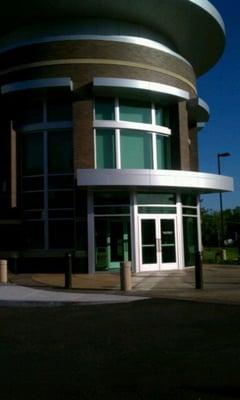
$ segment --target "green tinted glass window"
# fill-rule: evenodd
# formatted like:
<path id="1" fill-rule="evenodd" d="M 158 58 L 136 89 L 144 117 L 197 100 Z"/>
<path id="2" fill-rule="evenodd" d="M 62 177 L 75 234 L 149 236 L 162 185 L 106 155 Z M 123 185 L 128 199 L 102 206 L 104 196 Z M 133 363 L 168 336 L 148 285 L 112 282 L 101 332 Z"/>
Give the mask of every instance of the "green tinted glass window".
<path id="1" fill-rule="evenodd" d="M 175 194 L 157 193 L 138 193 L 136 197 L 137 199 L 137 204 L 141 205 L 142 204 L 146 205 L 147 204 L 156 204 L 154 205 L 161 204 L 166 204 L 166 205 L 170 204 L 172 205 L 176 204 L 176 196 Z"/>
<path id="2" fill-rule="evenodd" d="M 68 97 L 64 98 L 58 97 L 60 98 L 49 98 L 47 101 L 47 119 L 49 122 L 54 121 L 72 121 L 72 104 L 69 98 Z"/>
<path id="3" fill-rule="evenodd" d="M 109 192 L 103 191 L 105 192 L 95 192 L 94 195 L 94 205 L 129 205 L 130 201 L 130 199 L 129 192 L 119 191 L 115 191 Z"/>
<path id="4" fill-rule="evenodd" d="M 162 107 L 160 107 L 156 106 L 155 111 L 156 109 L 156 125 L 165 126 L 165 127 L 169 127 L 169 114 L 168 110 Z"/>
<path id="5" fill-rule="evenodd" d="M 49 131 L 48 136 L 48 174 L 63 173 L 67 173 L 72 172 L 73 168 L 73 154 L 72 135 L 72 131 Z"/>
<path id="6" fill-rule="evenodd" d="M 183 207 L 183 214 L 186 215 L 197 215 L 197 208 Z"/>
<path id="7" fill-rule="evenodd" d="M 170 138 L 159 135 L 156 136 L 157 156 L 157 168 L 160 169 L 166 169 L 170 168 L 171 164 L 170 144 Z"/>
<path id="8" fill-rule="evenodd" d="M 182 194 L 182 204 L 188 206 L 196 206 L 197 204 L 197 199 L 196 195 L 188 194 Z"/>
<path id="9" fill-rule="evenodd" d="M 184 243 L 185 267 L 186 266 L 193 266 L 195 263 L 195 254 L 197 250 L 198 252 L 198 241 L 197 222 L 197 218 L 191 217 L 184 217 L 183 220 Z"/>
<path id="10" fill-rule="evenodd" d="M 27 134 L 23 136 L 23 175 L 39 175 L 43 174 L 43 137 L 42 133 L 36 133 L 32 134 Z"/>
<path id="11" fill-rule="evenodd" d="M 140 169 L 151 169 L 153 164 L 152 159 L 152 136 L 144 132 L 135 131 L 129 130 L 121 130 L 121 168 L 129 169 L 133 168 Z"/>
<path id="12" fill-rule="evenodd" d="M 115 131 L 110 129 L 97 129 L 96 132 L 96 148 L 97 168 L 114 168 L 116 167 L 115 156 Z"/>
<path id="13" fill-rule="evenodd" d="M 115 111 L 114 98 L 106 98 L 102 97 L 100 98 L 96 98 L 95 101 L 95 119 L 98 120 L 115 120 Z"/>
<path id="14" fill-rule="evenodd" d="M 149 102 L 142 102 L 134 100 L 128 99 L 119 99 L 120 115 L 120 120 L 141 123 L 149 123 L 149 125 L 152 121 L 151 116 L 151 103 Z"/>
<path id="15" fill-rule="evenodd" d="M 176 207 L 158 207 L 140 206 L 142 207 L 138 207 L 138 212 L 142 214 L 155 214 L 159 213 L 164 214 L 175 214 L 176 212 Z"/>

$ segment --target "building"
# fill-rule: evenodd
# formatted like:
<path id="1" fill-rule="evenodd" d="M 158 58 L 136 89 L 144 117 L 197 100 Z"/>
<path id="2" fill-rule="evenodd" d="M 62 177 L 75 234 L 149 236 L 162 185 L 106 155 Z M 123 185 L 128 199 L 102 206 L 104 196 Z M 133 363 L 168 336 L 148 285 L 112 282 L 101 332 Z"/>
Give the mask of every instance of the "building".
<path id="1" fill-rule="evenodd" d="M 20 9 L 18 0 L 9 0 L 4 6 L 0 27 L 0 78 L 1 94 L 0 177 L 1 197 L 0 250 L 10 258 L 17 254 L 21 266 L 34 265 L 50 266 L 70 250 L 74 250 L 76 270 L 91 272 L 118 269 L 121 261 L 131 260 L 135 272 L 180 269 L 194 264 L 194 254 L 201 246 L 199 194 L 233 190 L 232 178 L 206 173 L 198 172 L 198 153 L 197 142 L 198 132 L 208 120 L 209 112 L 207 104 L 197 96 L 196 78 L 210 69 L 222 54 L 225 42 L 224 24 L 217 10 L 206 0 L 122 0 L 118 2 L 111 0 L 65 0 L 54 2 L 43 0 L 22 0 Z"/>

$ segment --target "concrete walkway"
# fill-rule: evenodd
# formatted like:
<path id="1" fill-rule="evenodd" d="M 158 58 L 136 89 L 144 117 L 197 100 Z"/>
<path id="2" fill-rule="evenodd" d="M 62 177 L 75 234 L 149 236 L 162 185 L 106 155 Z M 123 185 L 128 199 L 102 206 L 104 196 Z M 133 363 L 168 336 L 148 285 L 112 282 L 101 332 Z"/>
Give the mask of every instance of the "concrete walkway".
<path id="1" fill-rule="evenodd" d="M 142 297 L 130 296 L 126 296 L 110 294 L 98 293 L 83 293 L 79 292 L 75 293 L 62 291 L 58 290 L 44 290 L 27 287 L 11 284 L 4 285 L 0 283 L 0 305 L 15 305 L 19 302 L 23 304 L 36 303 L 52 304 L 59 303 L 70 303 L 93 304 L 125 303 L 144 299 Z"/>
<path id="2" fill-rule="evenodd" d="M 204 290 L 195 290 L 195 281 L 194 268 L 186 269 L 182 271 L 167 271 L 155 273 L 148 273 L 134 274 L 132 278 L 132 291 L 124 294 L 120 290 L 120 281 L 118 273 L 76 274 L 73 275 L 73 288 L 68 291 L 64 289 L 64 274 L 27 274 L 9 275 L 10 285 L 0 285 L 0 302 L 20 301 L 25 302 L 79 302 L 83 304 L 88 304 L 126 302 L 140 300 L 144 298 L 158 298 L 173 299 L 228 304 L 236 304 L 240 305 L 240 266 L 218 265 L 205 265 L 203 269 L 204 283 Z"/>

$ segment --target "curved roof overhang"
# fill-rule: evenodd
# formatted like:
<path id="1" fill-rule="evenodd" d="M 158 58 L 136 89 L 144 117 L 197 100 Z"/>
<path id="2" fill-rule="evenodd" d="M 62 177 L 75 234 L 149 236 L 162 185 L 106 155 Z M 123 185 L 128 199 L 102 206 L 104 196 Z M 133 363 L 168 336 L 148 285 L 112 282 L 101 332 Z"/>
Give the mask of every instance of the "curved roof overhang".
<path id="1" fill-rule="evenodd" d="M 166 105 L 173 104 L 179 101 L 188 100 L 191 98 L 189 92 L 170 85 L 167 85 L 154 82 L 139 80 L 132 79 L 114 78 L 106 78 L 98 77 L 93 79 L 93 90 L 96 95 L 107 96 L 117 96 L 141 98 L 160 102 Z"/>
<path id="2" fill-rule="evenodd" d="M 131 169 L 122 170 L 114 169 L 77 169 L 77 186 L 94 187 L 122 187 L 141 188 L 145 187 L 152 188 L 157 188 L 162 190 L 181 191 L 201 194 L 202 193 L 209 193 L 229 191 L 234 191 L 233 178 L 220 175 L 198 172 L 178 170 L 153 170 Z"/>
<path id="3" fill-rule="evenodd" d="M 19 0 L 10 0 L 4 4 L 0 19 L 0 36 L 4 36 L 12 31 L 15 31 L 26 25 L 32 25 L 41 27 L 47 24 L 53 24 L 60 21 L 75 21 L 81 18 L 102 18 L 120 20 L 142 25 L 153 30 L 166 38 L 171 43 L 178 53 L 190 62 L 195 70 L 196 74 L 200 75 L 212 67 L 223 53 L 225 42 L 225 30 L 223 21 L 220 15 L 213 5 L 207 0 L 147 0 L 123 0 L 119 1 L 111 0 L 60 0 L 56 2 L 55 0 L 22 0 L 19 8 Z"/>

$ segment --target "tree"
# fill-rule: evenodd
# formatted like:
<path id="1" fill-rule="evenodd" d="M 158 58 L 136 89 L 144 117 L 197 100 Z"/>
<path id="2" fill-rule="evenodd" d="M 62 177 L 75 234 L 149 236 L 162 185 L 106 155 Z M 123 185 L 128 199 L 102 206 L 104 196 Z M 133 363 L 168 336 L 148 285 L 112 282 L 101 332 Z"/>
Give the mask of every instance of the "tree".
<path id="1" fill-rule="evenodd" d="M 202 228 L 202 233 L 203 245 L 209 247 L 213 247 L 220 246 L 220 212 L 214 210 L 202 208 L 201 210 Z M 227 209 L 223 211 L 224 231 L 224 239 L 231 239 L 234 245 L 238 245 L 240 238 L 240 207 L 237 207 L 233 209 Z"/>

